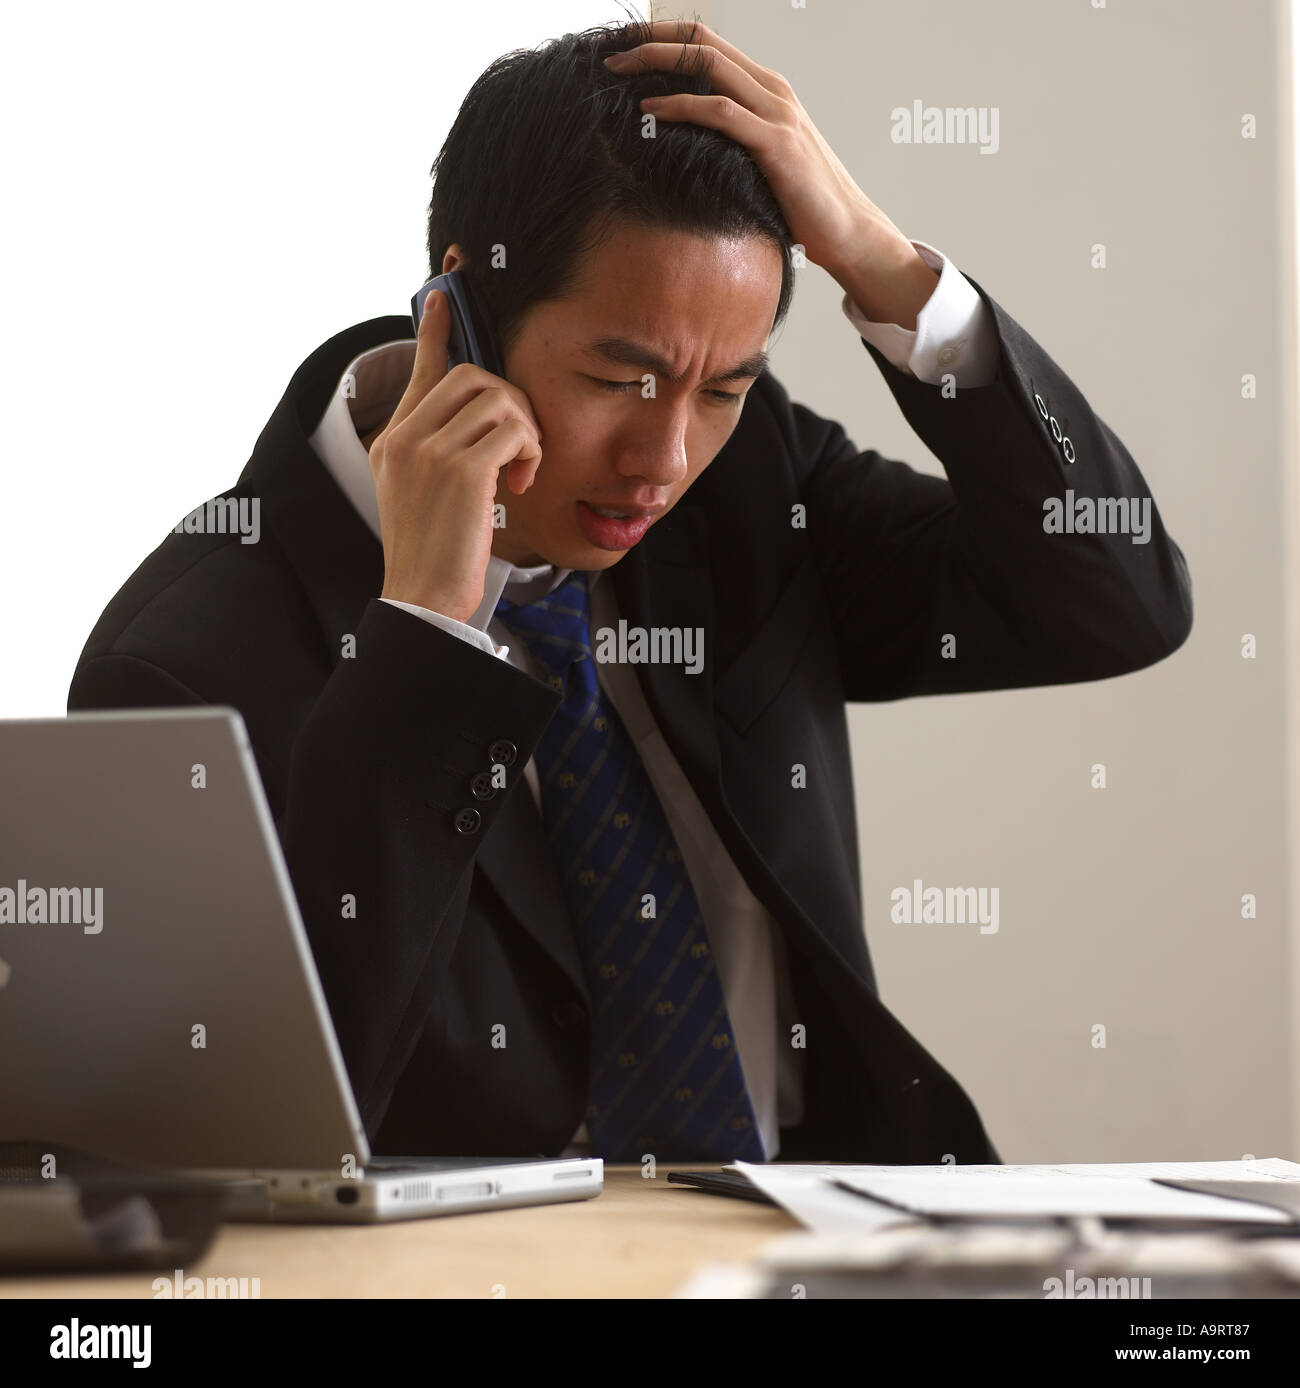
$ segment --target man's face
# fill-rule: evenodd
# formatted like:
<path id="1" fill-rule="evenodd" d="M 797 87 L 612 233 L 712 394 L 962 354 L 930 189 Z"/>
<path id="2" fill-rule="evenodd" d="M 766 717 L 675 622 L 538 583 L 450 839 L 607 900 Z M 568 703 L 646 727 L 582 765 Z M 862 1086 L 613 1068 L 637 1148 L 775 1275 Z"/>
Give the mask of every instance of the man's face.
<path id="1" fill-rule="evenodd" d="M 520 496 L 506 486 L 506 469 L 500 472 L 495 500 L 505 506 L 506 524 L 493 532 L 493 553 L 522 566 L 551 562 L 561 568 L 596 571 L 613 565 L 646 533 L 646 520 L 604 520 L 592 509 L 651 514 L 650 525 L 671 510 L 726 442 L 738 421 L 744 396 L 763 366 L 762 354 L 775 312 L 781 283 L 781 257 L 772 242 L 757 236 L 732 241 L 624 223 L 585 259 L 577 286 L 565 299 L 537 304 L 527 315 L 504 364 L 507 377 L 529 397 L 542 434 L 542 459 L 532 486 Z M 653 398 L 642 384 L 647 373 L 653 377 Z"/>

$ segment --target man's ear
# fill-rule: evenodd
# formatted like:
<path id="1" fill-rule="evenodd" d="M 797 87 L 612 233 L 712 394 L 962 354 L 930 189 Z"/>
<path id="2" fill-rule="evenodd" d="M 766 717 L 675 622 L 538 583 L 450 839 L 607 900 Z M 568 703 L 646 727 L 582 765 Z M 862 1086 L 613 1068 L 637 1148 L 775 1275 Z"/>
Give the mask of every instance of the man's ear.
<path id="1" fill-rule="evenodd" d="M 452 243 L 445 252 L 440 273 L 446 274 L 464 266 L 464 257 L 460 247 L 457 243 Z"/>

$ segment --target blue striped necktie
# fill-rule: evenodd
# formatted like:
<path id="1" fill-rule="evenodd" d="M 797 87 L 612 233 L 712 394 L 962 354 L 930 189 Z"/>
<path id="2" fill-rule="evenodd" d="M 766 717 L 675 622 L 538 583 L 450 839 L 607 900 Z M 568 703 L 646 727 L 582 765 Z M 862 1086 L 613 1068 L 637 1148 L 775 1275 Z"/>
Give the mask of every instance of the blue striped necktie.
<path id="1" fill-rule="evenodd" d="M 566 693 L 535 749 L 543 817 L 582 958 L 592 1005 L 592 1037 L 586 1118 L 593 1153 L 611 1161 L 632 1162 L 651 1152 L 659 1159 L 762 1162 L 765 1156 L 706 930 L 684 862 L 651 784 L 622 722 L 599 686 L 590 638 L 586 573 L 574 571 L 545 597 L 526 606 L 499 601 L 495 613 L 526 645 L 552 687 Z"/>

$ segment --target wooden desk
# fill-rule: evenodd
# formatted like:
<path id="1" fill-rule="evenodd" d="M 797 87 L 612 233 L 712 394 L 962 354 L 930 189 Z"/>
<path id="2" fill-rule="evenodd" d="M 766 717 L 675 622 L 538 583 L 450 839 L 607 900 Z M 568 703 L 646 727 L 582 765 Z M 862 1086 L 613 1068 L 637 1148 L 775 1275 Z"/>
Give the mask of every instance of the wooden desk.
<path id="1" fill-rule="evenodd" d="M 677 1292 L 701 1264 L 714 1260 L 744 1261 L 769 1240 L 802 1227 L 779 1209 L 668 1184 L 664 1166 L 653 1181 L 643 1179 L 639 1166 L 606 1166 L 604 1192 L 589 1201 L 412 1220 L 377 1226 L 224 1225 L 201 1262 L 182 1270 L 186 1276 L 260 1278 L 260 1297 L 491 1297 L 503 1294 L 508 1298 L 669 1297 Z M 152 1281 L 159 1273 L 0 1280 L 0 1297 L 153 1297 Z"/>

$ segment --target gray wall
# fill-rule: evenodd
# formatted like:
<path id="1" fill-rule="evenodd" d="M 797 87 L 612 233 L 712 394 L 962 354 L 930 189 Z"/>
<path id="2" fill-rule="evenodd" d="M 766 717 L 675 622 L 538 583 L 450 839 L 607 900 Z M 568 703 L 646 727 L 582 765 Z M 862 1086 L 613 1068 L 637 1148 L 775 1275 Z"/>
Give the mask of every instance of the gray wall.
<path id="1" fill-rule="evenodd" d="M 1130 676 L 1090 684 L 856 706 L 849 710 L 859 802 L 866 926 L 886 1003 L 968 1088 L 1007 1161 L 1300 1158 L 1291 1010 L 1296 968 L 1289 927 L 1286 758 L 1288 582 L 1283 579 L 1294 450 L 1288 24 L 1274 0 L 1117 0 L 1098 10 L 1087 0 L 909 0 L 908 4 L 810 0 L 805 10 L 774 0 L 707 0 L 699 16 L 760 63 L 783 73 L 862 188 L 907 235 L 933 244 L 973 277 L 1052 355 L 1131 450 L 1192 570 L 1196 612 L 1191 640 L 1168 661 Z M 822 270 L 806 268 L 773 368 L 795 398 L 842 422 L 856 443 L 939 474 L 941 465 L 912 432 L 838 307 L 840 290 Z M 890 890 L 920 877 L 926 884 L 998 886 L 1000 929 L 890 923 Z M 925 105 L 998 107 L 1000 148 L 890 143 L 891 109 Z M 1109 789 L 1090 789 L 1092 763 L 1107 765 Z M 1258 919 L 1242 920 L 1241 895 L 1257 894 Z M 1258 400 L 1241 399 L 1242 374 L 1257 376 Z M 1093 243 L 1106 245 L 1108 269 L 1090 268 Z M 1242 634 L 1257 636 L 1258 658 L 1241 658 Z M 1257 116 L 1258 138 L 1242 139 L 1242 114 Z M 1092 1045 L 1094 1024 L 1106 1026 L 1106 1048 Z"/>

